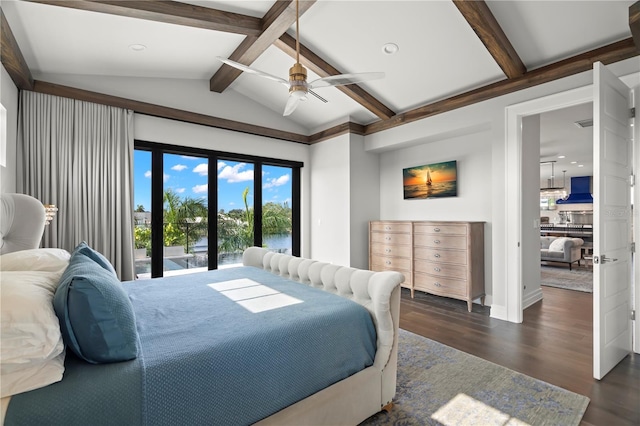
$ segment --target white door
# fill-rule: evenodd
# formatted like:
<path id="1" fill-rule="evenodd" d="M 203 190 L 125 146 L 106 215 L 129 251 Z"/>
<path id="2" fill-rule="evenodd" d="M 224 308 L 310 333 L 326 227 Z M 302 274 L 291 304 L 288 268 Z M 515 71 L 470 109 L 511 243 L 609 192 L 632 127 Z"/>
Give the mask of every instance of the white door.
<path id="1" fill-rule="evenodd" d="M 594 289 L 593 298 L 594 378 L 601 379 L 631 351 L 631 254 L 632 224 L 630 180 L 632 165 L 630 114 L 630 89 L 598 61 L 594 66 L 594 175 L 593 184 L 594 206 Z"/>

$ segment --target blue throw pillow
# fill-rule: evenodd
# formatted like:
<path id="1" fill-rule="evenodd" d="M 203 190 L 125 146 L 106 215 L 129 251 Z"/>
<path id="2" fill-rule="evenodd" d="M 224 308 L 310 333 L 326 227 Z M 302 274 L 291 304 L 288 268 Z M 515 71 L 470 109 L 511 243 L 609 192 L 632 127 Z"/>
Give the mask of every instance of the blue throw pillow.
<path id="1" fill-rule="evenodd" d="M 117 274 L 114 268 L 107 258 L 103 255 L 89 246 L 84 240 L 75 248 L 72 254 L 78 252 L 83 254 L 114 275 L 117 276 Z"/>
<path id="2" fill-rule="evenodd" d="M 94 364 L 124 361 L 136 358 L 138 354 L 138 338 L 133 307 L 126 293 L 116 276 L 79 251 L 73 253 L 68 266 L 63 273 L 54 297 L 54 308 L 59 321 L 64 342 L 76 355 L 86 361 Z"/>

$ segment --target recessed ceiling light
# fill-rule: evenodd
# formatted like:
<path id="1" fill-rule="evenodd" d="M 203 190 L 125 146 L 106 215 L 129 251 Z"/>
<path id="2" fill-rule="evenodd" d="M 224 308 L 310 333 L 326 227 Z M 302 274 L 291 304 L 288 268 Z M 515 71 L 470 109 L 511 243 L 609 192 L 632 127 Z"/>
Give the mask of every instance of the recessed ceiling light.
<path id="1" fill-rule="evenodd" d="M 560 155 L 556 158 L 563 159 L 565 158 L 565 155 Z"/>
<path id="2" fill-rule="evenodd" d="M 142 44 L 133 44 L 129 45 L 129 48 L 134 51 L 142 51 L 146 49 L 146 46 Z"/>
<path id="3" fill-rule="evenodd" d="M 387 43 L 383 45 L 382 50 L 384 54 L 390 55 L 394 54 L 399 51 L 399 47 L 397 44 L 393 43 Z"/>
<path id="4" fill-rule="evenodd" d="M 581 164 L 579 165 L 577 166 L 579 167 L 585 167 Z"/>
<path id="5" fill-rule="evenodd" d="M 571 164 L 577 164 L 577 161 L 571 161 Z"/>

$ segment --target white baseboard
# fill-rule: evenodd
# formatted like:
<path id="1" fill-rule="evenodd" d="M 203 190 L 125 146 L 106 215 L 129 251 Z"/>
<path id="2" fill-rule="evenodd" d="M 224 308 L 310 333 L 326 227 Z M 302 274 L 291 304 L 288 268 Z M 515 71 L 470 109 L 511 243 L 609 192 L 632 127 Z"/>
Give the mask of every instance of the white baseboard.
<path id="1" fill-rule="evenodd" d="M 523 310 L 531 306 L 539 301 L 543 300 L 543 294 L 541 288 L 538 288 L 530 294 L 523 298 Z"/>

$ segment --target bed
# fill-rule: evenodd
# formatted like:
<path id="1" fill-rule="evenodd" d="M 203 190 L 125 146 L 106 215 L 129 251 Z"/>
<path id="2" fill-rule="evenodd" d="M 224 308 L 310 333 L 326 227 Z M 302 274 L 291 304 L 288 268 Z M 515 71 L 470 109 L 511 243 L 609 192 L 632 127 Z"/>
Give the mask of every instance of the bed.
<path id="1" fill-rule="evenodd" d="M 136 337 L 133 344 L 98 351 L 94 341 L 89 345 L 82 339 L 93 338 L 72 315 L 59 315 L 62 335 L 72 329 L 73 340 L 61 349 L 55 338 L 38 355 L 47 358 L 45 365 L 56 363 L 58 376 L 61 357 L 64 361 L 64 378 L 48 374 L 49 384 L 22 391 L 2 399 L 4 424 L 263 424 L 357 424 L 383 409 L 390 409 L 396 386 L 397 342 L 401 274 L 394 272 L 370 272 L 271 252 L 254 246 L 243 253 L 243 266 L 182 276 L 127 282 L 108 286 L 125 294 L 125 304 L 131 304 L 134 328 L 127 331 Z M 71 289 L 81 288 L 75 258 L 92 257 L 90 278 L 112 274 L 104 259 L 81 244 L 72 254 L 59 249 L 35 249 L 18 251 L 0 257 L 4 301 L 5 284 L 32 273 L 34 282 L 47 273 L 48 285 L 36 284 L 57 306 L 58 299 L 75 300 Z M 68 284 L 68 276 L 75 276 L 75 287 Z M 3 380 L 6 365 L 3 351 Z M 118 319 L 128 316 L 119 311 Z"/>

